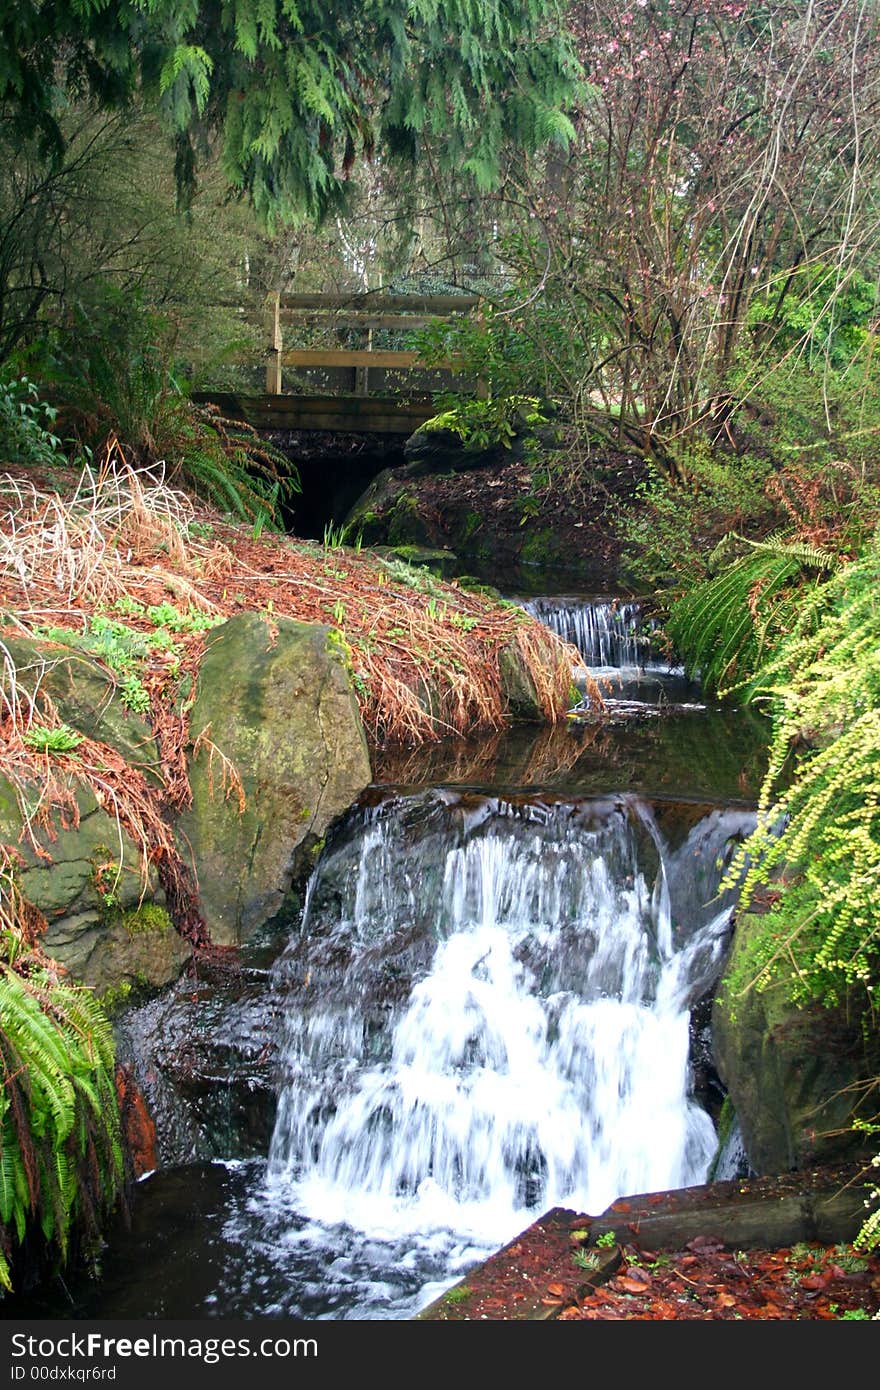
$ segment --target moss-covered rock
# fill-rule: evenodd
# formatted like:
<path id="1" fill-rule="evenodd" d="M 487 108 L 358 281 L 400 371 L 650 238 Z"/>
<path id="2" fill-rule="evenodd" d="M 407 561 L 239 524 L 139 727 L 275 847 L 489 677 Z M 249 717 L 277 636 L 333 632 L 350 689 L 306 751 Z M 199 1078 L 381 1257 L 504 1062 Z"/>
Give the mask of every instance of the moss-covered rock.
<path id="1" fill-rule="evenodd" d="M 161 902 L 162 894 L 154 867 L 145 862 L 140 847 L 127 836 L 113 816 L 99 806 L 91 790 L 81 785 L 74 787 L 79 824 L 55 822 L 53 835 L 41 830 L 34 833 L 39 852 L 22 833 L 24 821 L 12 784 L 0 779 L 0 841 L 15 847 L 23 860 L 17 879 L 23 895 L 46 917 L 47 926 L 41 942 L 43 949 L 79 980 L 100 992 L 126 981 L 158 988 L 176 978 L 191 953 L 190 946 L 177 935 Z"/>
<path id="2" fill-rule="evenodd" d="M 46 937 L 46 946 L 57 959 L 62 960 L 76 977 L 92 987 L 109 1010 L 130 1000 L 133 995 L 161 988 L 175 980 L 191 956 L 191 947 L 176 931 L 166 910 L 156 902 L 144 901 L 141 905 L 122 913 L 86 913 L 61 919 Z"/>
<path id="3" fill-rule="evenodd" d="M 364 731 L 342 648 L 333 639 L 331 629 L 280 618 L 271 626 L 256 613 L 239 614 L 210 632 L 199 674 L 197 693 L 190 722 L 193 751 L 190 766 L 193 806 L 180 818 L 179 829 L 195 866 L 204 913 L 214 942 L 232 945 L 249 939 L 267 923 L 285 915 L 292 886 L 311 866 L 307 850 L 370 781 L 370 763 Z M 224 757 L 239 777 L 245 803 L 241 804 L 234 783 L 224 779 Z"/>
<path id="4" fill-rule="evenodd" d="M 20 683 L 29 692 L 37 686 L 51 698 L 64 722 L 87 738 L 104 743 L 122 755 L 128 763 L 156 783 L 161 782 L 159 751 L 149 725 L 144 717 L 124 707 L 112 674 L 90 655 L 73 644 L 51 643 L 23 637 L 5 637 L 4 643 L 15 665 Z"/>
<path id="5" fill-rule="evenodd" d="M 447 579 L 454 577 L 458 562 L 454 552 L 444 549 L 413 545 L 399 545 L 395 546 L 375 546 L 374 550 L 376 554 L 414 566 L 420 566 L 429 570 L 440 578 Z"/>
<path id="6" fill-rule="evenodd" d="M 758 1173 L 773 1173 L 870 1155 L 876 1147 L 850 1127 L 865 1089 L 859 1084 L 878 1073 L 877 1043 L 869 1044 L 856 1017 L 848 1017 L 845 1009 L 829 1009 L 817 1004 L 801 1009 L 790 1001 L 784 980 L 759 990 L 751 987 L 756 938 L 766 929 L 766 917 L 744 914 L 739 920 L 713 1012 L 713 1037 L 717 1068 L 735 1106 L 750 1164 Z"/>
<path id="7" fill-rule="evenodd" d="M 532 676 L 517 644 L 513 642 L 502 649 L 499 655 L 499 670 L 506 715 L 513 721 L 538 722 L 543 721 L 545 717 Z"/>

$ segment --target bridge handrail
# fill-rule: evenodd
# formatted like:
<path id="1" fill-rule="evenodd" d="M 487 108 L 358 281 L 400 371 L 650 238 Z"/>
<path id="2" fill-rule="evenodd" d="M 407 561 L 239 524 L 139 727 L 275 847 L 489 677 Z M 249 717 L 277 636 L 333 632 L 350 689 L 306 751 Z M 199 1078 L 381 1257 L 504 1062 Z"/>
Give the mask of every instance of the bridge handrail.
<path id="1" fill-rule="evenodd" d="M 425 322 L 427 317 L 446 317 L 473 309 L 480 301 L 479 295 L 393 295 L 371 292 L 284 295 L 273 291 L 263 300 L 262 319 L 265 341 L 265 388 L 268 395 L 282 395 L 282 370 L 283 366 L 332 368 L 349 367 L 355 369 L 355 392 L 362 395 L 368 394 L 368 368 L 409 369 L 418 365 L 418 354 L 411 351 L 372 348 L 373 327 L 416 327 Z M 366 346 L 360 349 L 284 349 L 282 325 L 307 317 L 335 313 L 345 310 L 344 326 L 362 328 L 367 336 Z M 464 369 L 458 359 L 447 359 L 434 365 L 438 369 L 456 372 Z M 483 384 L 477 383 L 478 394 L 485 394 Z M 388 320 L 382 321 L 382 314 L 388 314 Z"/>

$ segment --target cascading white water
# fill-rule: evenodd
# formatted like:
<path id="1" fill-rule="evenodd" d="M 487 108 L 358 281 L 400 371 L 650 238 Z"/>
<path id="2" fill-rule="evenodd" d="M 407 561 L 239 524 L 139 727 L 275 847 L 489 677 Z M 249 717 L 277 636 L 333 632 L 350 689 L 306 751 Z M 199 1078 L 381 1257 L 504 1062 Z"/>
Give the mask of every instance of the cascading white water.
<path id="1" fill-rule="evenodd" d="M 524 609 L 564 639 L 576 646 L 588 666 L 592 668 L 620 668 L 643 669 L 657 664 L 652 655 L 650 625 L 645 622 L 639 602 L 616 600 L 586 600 L 562 597 L 555 598 L 543 597 L 522 602 Z"/>
<path id="2" fill-rule="evenodd" d="M 728 848 L 752 827 L 751 812 L 716 811 L 700 820 L 673 853 L 649 804 L 633 797 L 570 803 L 518 803 L 435 791 L 362 809 L 324 857 L 311 883 L 302 927 L 275 969 L 284 1010 L 283 1079 L 268 1166 L 268 1186 L 312 1222 L 344 1224 L 374 1239 L 424 1241 L 434 1232 L 452 1232 L 475 1248 L 497 1247 L 553 1204 L 599 1214 L 619 1195 L 702 1182 L 717 1144 L 713 1123 L 690 1094 L 689 1009 L 718 976 L 727 936 L 729 905 L 711 900 Z"/>
<path id="3" fill-rule="evenodd" d="M 608 709 L 624 713 L 655 714 L 662 708 L 692 709 L 705 707 L 698 701 L 698 684 L 687 678 L 684 667 L 663 654 L 657 646 L 656 624 L 645 616 L 640 602 L 623 599 L 587 599 L 558 596 L 523 600 L 522 607 L 539 621 L 577 648 L 593 680 L 597 682 Z M 584 701 L 576 710 L 590 716 L 594 708 L 594 700 L 581 667 L 575 664 L 572 673 L 574 683 L 584 690 Z"/>

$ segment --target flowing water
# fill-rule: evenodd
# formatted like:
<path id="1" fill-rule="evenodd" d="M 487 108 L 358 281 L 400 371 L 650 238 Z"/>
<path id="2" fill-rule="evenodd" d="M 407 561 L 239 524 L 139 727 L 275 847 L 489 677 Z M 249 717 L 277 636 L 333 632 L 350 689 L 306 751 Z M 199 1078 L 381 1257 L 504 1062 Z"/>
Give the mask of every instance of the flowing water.
<path id="1" fill-rule="evenodd" d="M 601 598 L 591 600 L 563 597 L 542 597 L 522 600 L 522 607 L 565 640 L 577 647 L 587 664 L 593 668 L 644 669 L 652 665 L 663 671 L 667 666 L 652 645 L 652 624 L 643 617 L 642 606 L 639 602 Z"/>
<path id="2" fill-rule="evenodd" d="M 670 707 L 702 709 L 699 684 L 688 678 L 677 659 L 664 650 L 655 621 L 645 615 L 638 601 L 603 597 L 583 598 L 562 596 L 519 599 L 524 609 L 578 649 L 593 679 L 598 683 L 609 710 L 620 713 L 642 714 Z"/>
<path id="3" fill-rule="evenodd" d="M 550 805 L 432 792 L 383 802 L 356 817 L 314 878 L 302 929 L 277 964 L 276 979 L 291 994 L 281 1058 L 284 1078 L 268 1164 L 269 1189 L 322 1223 L 341 1221 L 376 1238 L 437 1239 L 450 1231 L 489 1251 L 554 1204 L 598 1214 L 620 1194 L 682 1186 L 703 1180 L 717 1143 L 712 1120 L 691 1097 L 689 1010 L 714 982 L 726 938 L 730 905 L 711 900 L 720 865 L 752 822 L 748 811 L 716 811 L 700 818 L 676 850 L 666 844 L 649 803 L 633 798 Z"/>
<path id="4" fill-rule="evenodd" d="M 381 777 L 334 829 L 311 879 L 302 921 L 273 962 L 254 969 L 228 999 L 205 1001 L 184 986 L 130 1016 L 129 1029 L 147 1063 L 143 1081 L 162 1119 L 166 1162 L 182 1164 L 143 1183 L 132 1229 L 110 1245 L 100 1290 L 75 1294 L 76 1316 L 405 1318 L 554 1204 L 597 1215 L 620 1195 L 685 1186 L 705 1180 L 718 1145 L 695 1021 L 722 968 L 732 902 L 717 889 L 730 855 L 754 823 L 748 798 L 655 794 L 628 784 L 605 750 L 603 795 L 576 776 L 578 730 L 567 727 L 546 743 L 544 788 L 503 786 L 483 765 L 429 786 Z M 649 658 L 635 612 L 593 612 L 581 621 L 584 658 L 597 669 L 610 659 Z M 248 1147 L 217 1122 L 217 1095 L 259 1091 L 255 1061 L 268 1057 L 276 1097 L 261 1140 Z M 169 1079 L 175 1037 L 191 1049 L 200 1021 L 207 1040 L 203 1095 Z M 705 711 L 678 713 L 689 764 Z M 567 786 L 553 785 L 549 747 L 566 765 Z"/>

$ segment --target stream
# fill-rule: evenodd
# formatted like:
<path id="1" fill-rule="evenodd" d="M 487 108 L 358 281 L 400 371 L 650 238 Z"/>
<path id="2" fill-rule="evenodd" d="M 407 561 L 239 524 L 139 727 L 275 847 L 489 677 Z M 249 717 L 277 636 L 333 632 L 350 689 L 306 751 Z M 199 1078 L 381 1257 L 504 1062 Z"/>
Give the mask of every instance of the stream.
<path id="1" fill-rule="evenodd" d="M 236 975 L 189 979 L 125 1016 L 119 1054 L 133 1061 L 159 1128 L 161 1168 L 137 1185 L 129 1221 L 110 1234 L 99 1281 L 77 1280 L 30 1315 L 85 1318 L 287 1317 L 301 1319 L 406 1319 L 553 1205 L 598 1215 L 619 1196 L 705 1182 L 717 1150 L 716 1121 L 723 1093 L 712 1065 L 708 1009 L 729 939 L 732 896 L 717 889 L 733 851 L 749 832 L 763 763 L 764 728 L 754 716 L 709 706 L 681 670 L 663 659 L 636 603 L 562 596 L 521 602 L 580 649 L 608 704 L 600 721 L 585 703 L 562 728 L 519 728 L 502 735 L 374 756 L 374 782 L 331 832 L 309 883 L 301 922 L 284 942 L 267 938 L 248 947 Z"/>

